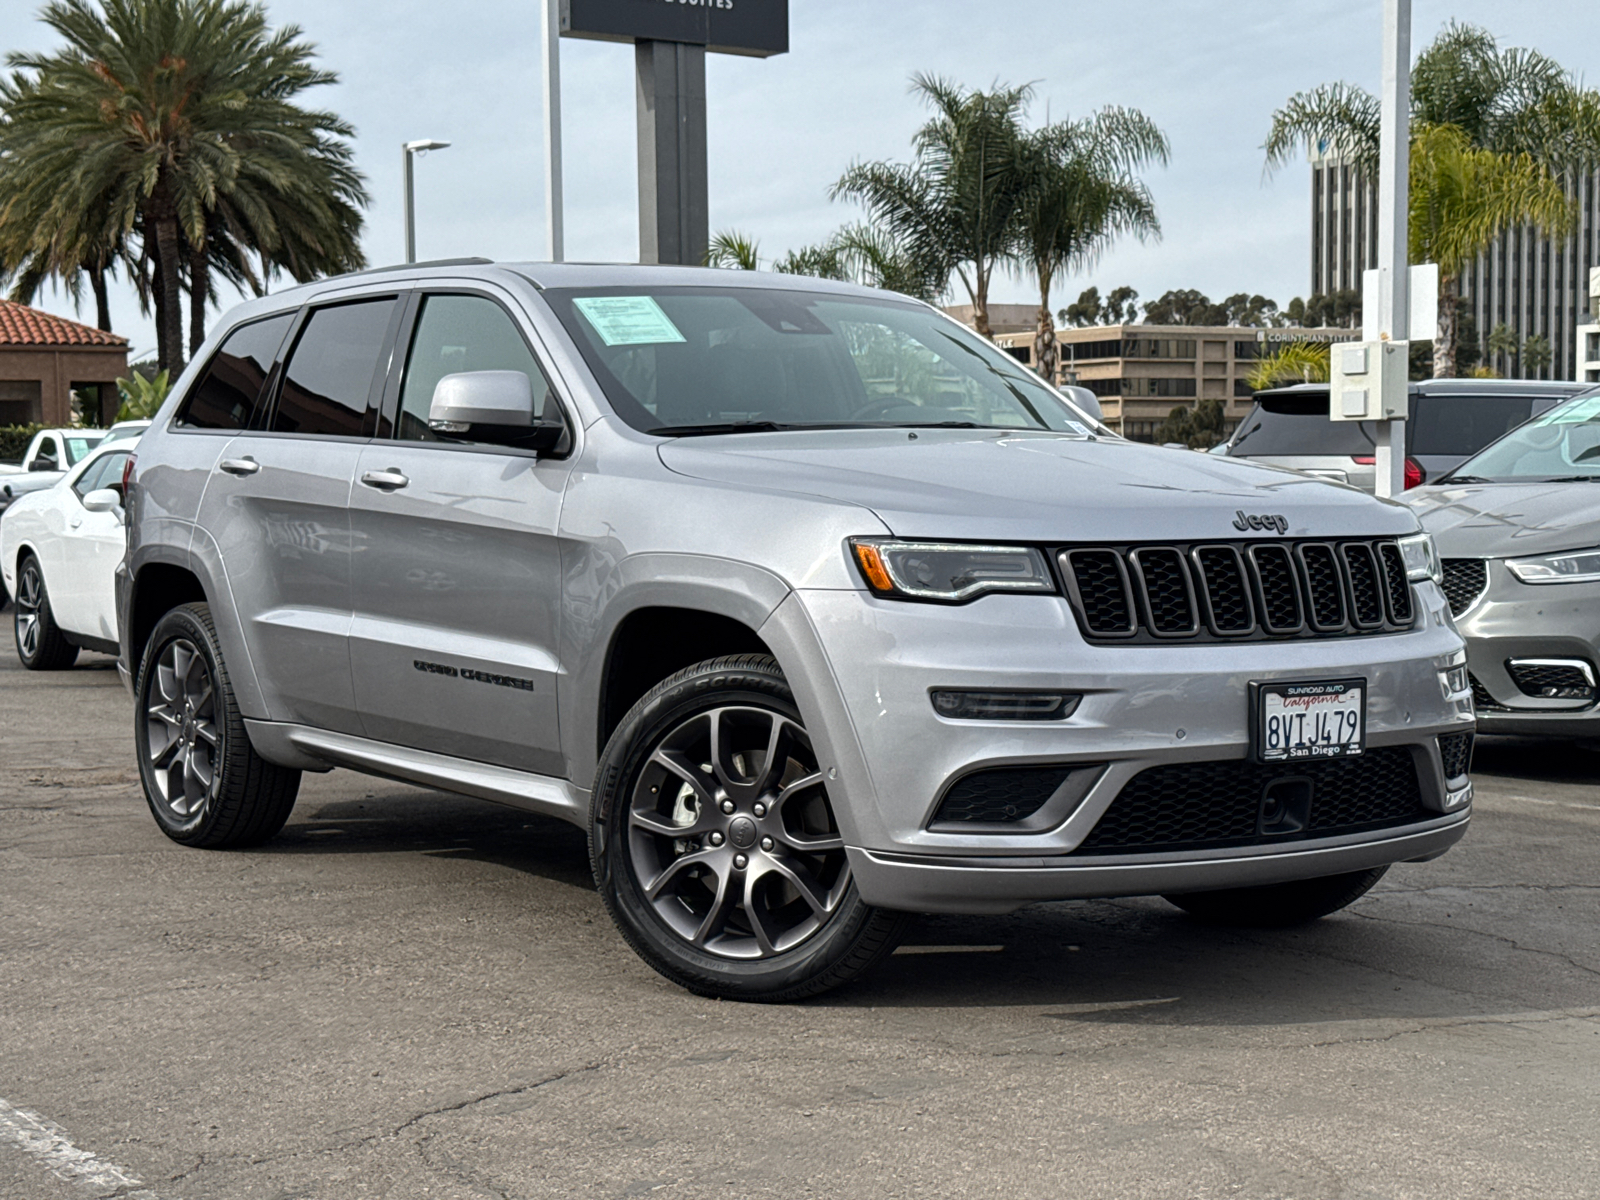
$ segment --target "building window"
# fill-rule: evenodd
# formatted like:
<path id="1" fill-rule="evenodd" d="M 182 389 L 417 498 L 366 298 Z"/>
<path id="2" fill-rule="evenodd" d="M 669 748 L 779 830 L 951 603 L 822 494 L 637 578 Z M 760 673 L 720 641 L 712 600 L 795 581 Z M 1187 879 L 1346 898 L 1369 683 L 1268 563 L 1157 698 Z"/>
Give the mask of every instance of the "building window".
<path id="1" fill-rule="evenodd" d="M 1193 397 L 1197 394 L 1195 378 L 1123 378 L 1121 395 L 1135 397 Z"/>
<path id="2" fill-rule="evenodd" d="M 1157 425 L 1155 421 L 1141 420 L 1123 420 L 1122 425 L 1122 436 L 1130 440 L 1148 443 L 1154 442 Z"/>
<path id="3" fill-rule="evenodd" d="M 1268 351 L 1265 343 L 1258 341 L 1241 341 L 1234 341 L 1234 357 L 1238 359 L 1253 360 L 1263 357 Z"/>
<path id="4" fill-rule="evenodd" d="M 1114 377 L 1098 379 L 1079 380 L 1077 386 L 1085 387 L 1097 396 L 1108 397 L 1114 397 L 1122 394 L 1122 380 Z"/>
<path id="5" fill-rule="evenodd" d="M 1195 359 L 1197 342 L 1192 339 L 1176 339 L 1126 338 L 1122 339 L 1107 339 L 1085 342 L 1062 342 L 1062 355 L 1069 361 L 1079 361 L 1114 358 L 1168 359 Z"/>
<path id="6" fill-rule="evenodd" d="M 1233 385 L 1233 396 L 1243 398 L 1253 398 L 1255 391 L 1246 379 L 1236 378 Z"/>

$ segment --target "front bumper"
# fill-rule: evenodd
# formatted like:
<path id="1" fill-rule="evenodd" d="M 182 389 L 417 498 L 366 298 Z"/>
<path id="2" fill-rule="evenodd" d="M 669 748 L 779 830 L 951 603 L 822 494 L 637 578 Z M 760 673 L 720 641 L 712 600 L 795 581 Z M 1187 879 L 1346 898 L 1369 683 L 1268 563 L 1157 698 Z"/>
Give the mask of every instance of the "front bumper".
<path id="1" fill-rule="evenodd" d="M 1462 641 L 1448 621 L 1443 593 L 1429 583 L 1418 588 L 1420 622 L 1409 633 L 1339 639 L 1218 645 L 1096 646 L 1085 643 L 1063 598 L 993 595 L 960 607 L 877 600 L 863 592 L 802 591 L 784 603 L 801 608 L 835 687 L 810 689 L 801 706 L 833 764 L 829 787 L 863 895 L 873 904 L 924 911 L 994 911 L 1039 899 L 1234 886 L 1247 879 L 1270 882 L 1357 869 L 1440 853 L 1464 831 L 1466 808 L 1459 780 L 1448 797 L 1436 737 L 1474 728 L 1468 696 L 1446 697 L 1439 673 L 1462 658 Z M 1248 683 L 1352 677 L 1368 680 L 1367 745 L 1420 749 L 1422 802 L 1437 818 L 1358 834 L 1170 855 L 1070 856 L 1134 776 L 1155 765 L 1244 759 L 1248 752 Z M 946 786 L 963 774 L 986 767 L 1071 763 L 1104 765 L 1085 795 L 1046 828 L 978 832 L 929 827 Z M 1048 722 L 949 720 L 934 713 L 928 693 L 935 688 L 1068 690 L 1084 697 L 1070 719 Z"/>
<path id="2" fill-rule="evenodd" d="M 1465 834 L 1471 812 L 1463 811 L 1417 826 L 1384 831 L 1381 837 L 1343 838 L 1276 848 L 1255 847 L 1184 854 L 1061 859 L 944 858 L 849 850 L 852 872 L 860 892 L 869 903 L 916 912 L 1005 913 L 1029 903 L 1069 899 L 1165 894 L 1265 885 L 1369 869 L 1398 862 L 1426 861 L 1442 854 Z"/>
<path id="3" fill-rule="evenodd" d="M 1467 643 L 1469 669 L 1492 704 L 1478 704 L 1478 731 L 1491 734 L 1600 738 L 1600 706 L 1593 701 L 1549 699 L 1525 695 L 1512 678 L 1507 664 L 1514 659 L 1555 659 L 1584 661 L 1600 676 L 1600 584 L 1525 585 L 1516 579 L 1500 559 L 1488 562 L 1488 583 L 1484 592 L 1455 622 Z"/>

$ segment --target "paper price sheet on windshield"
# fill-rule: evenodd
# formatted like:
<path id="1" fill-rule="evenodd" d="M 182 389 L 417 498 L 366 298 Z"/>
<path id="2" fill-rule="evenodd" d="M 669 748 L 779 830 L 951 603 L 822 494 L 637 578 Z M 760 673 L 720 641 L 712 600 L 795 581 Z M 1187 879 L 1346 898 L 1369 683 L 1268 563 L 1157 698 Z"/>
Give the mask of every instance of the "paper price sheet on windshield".
<path id="1" fill-rule="evenodd" d="M 1365 716 L 1365 679 L 1264 684 L 1251 683 L 1255 722 L 1253 740 L 1257 759 L 1266 763 L 1356 756 L 1364 752 Z"/>
<path id="2" fill-rule="evenodd" d="M 608 347 L 684 343 L 684 337 L 654 298 L 647 296 L 578 297 L 573 302 Z"/>

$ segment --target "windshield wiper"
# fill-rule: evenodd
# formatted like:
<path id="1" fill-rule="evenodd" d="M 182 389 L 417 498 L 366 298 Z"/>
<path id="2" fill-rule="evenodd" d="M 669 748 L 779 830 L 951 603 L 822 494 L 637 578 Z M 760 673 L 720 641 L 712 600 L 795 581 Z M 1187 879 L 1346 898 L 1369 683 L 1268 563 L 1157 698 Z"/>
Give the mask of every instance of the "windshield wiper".
<path id="1" fill-rule="evenodd" d="M 769 421 L 742 421 L 661 427 L 647 430 L 649 434 L 659 436 L 698 436 L 745 432 L 768 432 L 810 428 L 815 426 L 800 426 Z"/>
<path id="2" fill-rule="evenodd" d="M 984 429 L 991 428 L 1004 428 L 997 426 L 992 426 L 970 421 L 960 421 L 950 420 L 948 421 L 909 422 L 900 422 L 879 426 L 883 428 L 904 428 L 908 429 L 927 428 Z"/>
<path id="3" fill-rule="evenodd" d="M 1587 483 L 1600 482 L 1600 473 L 1591 475 L 1573 475 L 1543 479 L 1538 481 L 1542 483 Z"/>
<path id="4" fill-rule="evenodd" d="M 1483 477 L 1470 475 L 1447 475 L 1436 482 L 1436 487 L 1454 483 L 1465 484 L 1486 484 L 1496 482 L 1491 479 Z"/>

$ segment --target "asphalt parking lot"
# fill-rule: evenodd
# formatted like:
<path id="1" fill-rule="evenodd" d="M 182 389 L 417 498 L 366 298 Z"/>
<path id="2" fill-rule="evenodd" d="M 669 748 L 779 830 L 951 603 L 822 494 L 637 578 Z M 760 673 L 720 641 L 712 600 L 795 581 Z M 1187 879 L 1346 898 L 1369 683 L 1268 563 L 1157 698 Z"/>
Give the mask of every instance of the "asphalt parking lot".
<path id="1" fill-rule="evenodd" d="M 376 1197 L 788 1197 L 1227 1198 L 1597 1197 L 1600 1181 L 1600 755 L 1551 743 L 1483 743 L 1475 821 L 1466 841 L 1438 862 L 1402 867 L 1349 912 L 1286 934 L 1218 932 L 1155 900 L 1042 905 L 1004 918 L 926 918 L 905 947 L 865 983 L 801 1006 L 757 1007 L 699 1000 L 662 981 L 627 950 L 592 891 L 580 833 L 509 810 L 343 773 L 307 777 L 288 829 L 270 847 L 246 853 L 191 852 L 165 840 L 144 809 L 130 752 L 130 706 L 109 659 L 89 654 L 68 673 L 28 674 L 17 664 L 6 632 L 0 654 L 0 1196 L 41 1200 L 99 1195 L 175 1200 Z"/>

